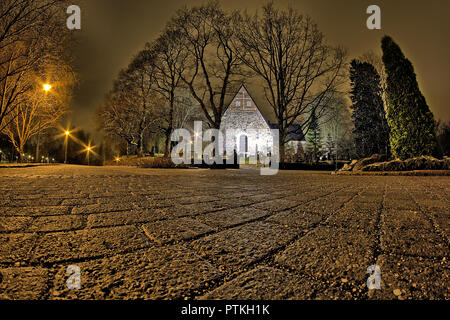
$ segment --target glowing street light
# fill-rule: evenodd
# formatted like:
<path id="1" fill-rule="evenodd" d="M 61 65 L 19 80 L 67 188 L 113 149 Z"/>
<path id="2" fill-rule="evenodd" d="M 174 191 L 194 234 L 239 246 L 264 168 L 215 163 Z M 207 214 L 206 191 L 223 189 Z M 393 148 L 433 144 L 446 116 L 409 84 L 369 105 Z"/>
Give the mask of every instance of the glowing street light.
<path id="1" fill-rule="evenodd" d="M 93 150 L 94 147 L 89 144 L 86 148 L 85 150 L 87 153 L 87 163 L 89 167 L 90 164 L 90 153 L 94 151 Z"/>
<path id="2" fill-rule="evenodd" d="M 70 131 L 69 130 L 65 130 L 65 157 L 64 164 L 67 164 L 67 160 L 68 144 L 70 135 Z"/>
<path id="3" fill-rule="evenodd" d="M 49 84 L 47 83 L 43 85 L 43 88 L 45 92 L 47 92 L 51 90 L 52 86 Z"/>

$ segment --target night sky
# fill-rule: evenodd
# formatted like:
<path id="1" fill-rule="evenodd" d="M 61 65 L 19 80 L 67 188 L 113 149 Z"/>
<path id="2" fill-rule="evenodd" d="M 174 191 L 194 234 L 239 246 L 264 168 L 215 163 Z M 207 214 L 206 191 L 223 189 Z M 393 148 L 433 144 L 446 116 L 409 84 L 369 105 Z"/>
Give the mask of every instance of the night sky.
<path id="1" fill-rule="evenodd" d="M 370 50 L 381 54 L 380 42 L 383 35 L 387 34 L 393 37 L 414 65 L 421 89 L 435 117 L 446 121 L 450 120 L 449 106 L 450 96 L 450 43 L 448 39 L 450 32 L 450 24 L 448 17 L 450 10 L 450 0 L 369 0 L 294 0 L 288 1 L 278 0 L 274 3 L 281 7 L 290 5 L 311 16 L 325 35 L 329 43 L 343 46 L 349 51 L 349 58 L 354 58 Z M 184 0 L 90 0 L 80 4 L 82 16 L 82 29 L 76 33 L 80 42 L 74 48 L 76 54 L 81 82 L 76 92 L 70 117 L 72 124 L 92 132 L 94 128 L 93 114 L 107 92 L 119 70 L 127 66 L 132 56 L 143 48 L 144 44 L 158 36 L 165 24 L 177 9 L 185 5 L 200 4 L 205 1 Z M 367 30 L 366 25 L 366 8 L 372 4 L 380 5 L 382 12 L 382 30 Z M 252 12 L 267 2 L 260 0 L 225 0 L 221 3 L 224 9 L 247 9 Z M 257 101 L 263 103 L 264 98 L 256 92 L 251 92 Z M 266 108 L 265 115 L 269 112 Z"/>

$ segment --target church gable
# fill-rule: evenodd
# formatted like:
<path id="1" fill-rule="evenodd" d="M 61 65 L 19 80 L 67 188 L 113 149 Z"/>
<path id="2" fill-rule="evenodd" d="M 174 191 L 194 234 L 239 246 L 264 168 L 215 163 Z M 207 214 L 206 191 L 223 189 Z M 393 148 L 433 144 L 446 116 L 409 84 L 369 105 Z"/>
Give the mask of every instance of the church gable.
<path id="1" fill-rule="evenodd" d="M 270 129 L 269 125 L 259 110 L 256 104 L 253 100 L 244 86 L 242 86 L 231 102 L 228 108 L 224 114 L 222 120 L 222 127 L 226 128 L 235 129 L 239 128 L 242 129 Z"/>

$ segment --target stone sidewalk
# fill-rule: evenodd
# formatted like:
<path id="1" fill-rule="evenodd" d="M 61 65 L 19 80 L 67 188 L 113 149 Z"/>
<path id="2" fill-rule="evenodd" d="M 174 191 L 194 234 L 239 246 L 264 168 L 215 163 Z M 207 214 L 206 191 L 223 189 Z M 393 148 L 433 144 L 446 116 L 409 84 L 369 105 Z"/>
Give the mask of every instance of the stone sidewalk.
<path id="1" fill-rule="evenodd" d="M 260 176 L 258 170 L 160 170 L 119 167 L 84 167 L 59 165 L 46 167 L 0 169 L 0 299 L 330 299 L 449 299 L 449 247 L 450 177 L 338 176 L 317 172 L 283 171 L 275 176 Z M 367 267 L 377 264 L 381 270 L 381 290 L 367 290 Z M 66 272 L 69 265 L 77 265 L 81 271 L 81 290 L 69 290 L 65 284 L 69 276 Z"/>

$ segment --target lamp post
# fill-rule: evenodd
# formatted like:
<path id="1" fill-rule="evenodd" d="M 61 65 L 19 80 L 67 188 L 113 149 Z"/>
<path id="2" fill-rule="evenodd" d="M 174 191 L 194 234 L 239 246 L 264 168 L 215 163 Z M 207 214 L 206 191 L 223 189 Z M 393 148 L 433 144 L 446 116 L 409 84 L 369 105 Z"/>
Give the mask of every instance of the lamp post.
<path id="1" fill-rule="evenodd" d="M 37 137 L 36 150 L 35 155 L 36 161 L 39 161 L 40 141 L 41 126 L 41 122 L 39 120 L 38 127 Z M 52 85 L 46 83 L 44 84 L 43 85 L 43 90 L 46 94 L 47 93 L 52 89 Z"/>
<path id="2" fill-rule="evenodd" d="M 70 133 L 70 131 L 66 130 L 65 133 L 65 153 L 64 164 L 67 164 L 67 159 L 68 145 Z"/>
<path id="3" fill-rule="evenodd" d="M 90 164 L 90 154 L 91 148 L 89 145 L 86 150 L 87 152 L 87 161 L 89 167 Z"/>

